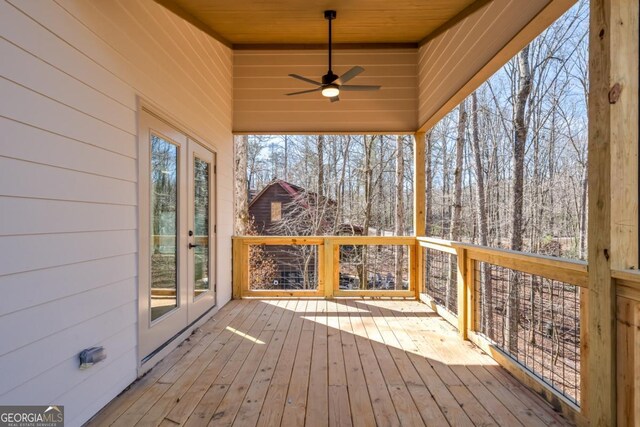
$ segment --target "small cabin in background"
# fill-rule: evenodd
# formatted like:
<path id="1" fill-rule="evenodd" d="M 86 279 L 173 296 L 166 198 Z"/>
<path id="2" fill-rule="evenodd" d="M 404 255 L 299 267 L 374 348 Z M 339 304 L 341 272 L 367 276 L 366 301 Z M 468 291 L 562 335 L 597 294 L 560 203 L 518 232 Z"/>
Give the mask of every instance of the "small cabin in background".
<path id="1" fill-rule="evenodd" d="M 249 208 L 249 215 L 253 220 L 258 235 L 274 235 L 279 233 L 273 232 L 274 225 L 276 225 L 282 220 L 284 207 L 286 213 L 292 210 L 290 204 L 296 200 L 299 200 L 306 191 L 304 188 L 280 179 L 274 179 L 261 190 L 250 198 Z"/>
<path id="2" fill-rule="evenodd" d="M 249 216 L 252 218 L 256 235 L 300 235 L 304 236 L 319 235 L 364 235 L 363 227 L 350 224 L 336 224 L 336 201 L 309 191 L 302 187 L 280 179 L 275 179 L 252 197 L 250 190 Z M 308 289 L 309 284 L 317 282 L 318 254 L 312 246 L 300 245 L 291 247 L 279 246 L 263 246 L 254 255 L 261 260 L 253 270 L 258 272 L 249 279 L 254 287 L 264 289 Z"/>
<path id="3" fill-rule="evenodd" d="M 295 184 L 279 179 L 274 179 L 260 191 L 256 193 L 250 189 L 249 216 L 253 219 L 256 235 L 364 235 L 363 227 L 351 224 L 336 224 L 336 212 L 337 202 L 331 198 L 319 195 Z"/>

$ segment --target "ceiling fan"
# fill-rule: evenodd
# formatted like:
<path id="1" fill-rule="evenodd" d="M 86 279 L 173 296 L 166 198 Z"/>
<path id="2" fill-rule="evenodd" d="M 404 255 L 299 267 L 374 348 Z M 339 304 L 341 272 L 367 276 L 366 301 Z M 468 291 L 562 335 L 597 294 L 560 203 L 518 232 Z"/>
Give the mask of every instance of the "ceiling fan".
<path id="1" fill-rule="evenodd" d="M 332 20 L 336 19 L 336 11 L 332 10 L 326 10 L 323 15 L 328 21 L 328 72 L 322 77 L 322 81 L 320 82 L 295 74 L 289 74 L 289 76 L 302 81 L 316 85 L 317 87 L 313 89 L 289 93 L 285 94 L 288 96 L 310 93 L 319 91 L 332 102 L 339 101 L 339 95 L 340 91 L 370 91 L 379 90 L 381 86 L 367 85 L 348 85 L 347 82 L 351 80 L 364 71 L 364 67 L 355 66 L 340 76 L 333 73 L 332 68 Z"/>

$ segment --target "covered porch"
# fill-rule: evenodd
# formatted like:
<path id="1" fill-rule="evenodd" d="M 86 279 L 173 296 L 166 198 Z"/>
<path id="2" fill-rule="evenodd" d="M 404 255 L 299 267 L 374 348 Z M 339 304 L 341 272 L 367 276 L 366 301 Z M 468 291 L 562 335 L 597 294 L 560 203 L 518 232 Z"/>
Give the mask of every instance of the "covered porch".
<path id="1" fill-rule="evenodd" d="M 426 305 L 418 301 L 339 298 L 334 300 L 314 299 L 256 299 L 232 301 L 145 376 L 103 409 L 88 425 L 184 425 L 291 426 L 295 425 L 370 426 L 376 425 L 489 426 L 542 426 L 571 424 L 539 396 L 524 386 L 494 360 L 470 342 L 460 340 L 456 329 Z"/>
<path id="2" fill-rule="evenodd" d="M 336 61 L 342 70 L 363 66 L 369 70 L 358 81 L 384 87 L 378 92 L 358 92 L 335 103 L 321 97 L 287 97 L 284 93 L 307 88 L 287 73 L 321 76 L 326 70 L 325 32 L 320 13 L 325 4 L 287 0 L 273 2 L 172 0 L 95 2 L 72 0 L 37 2 L 0 1 L 0 30 L 3 38 L 0 175 L 0 286 L 6 294 L 0 301 L 0 405 L 65 405 L 68 425 L 363 425 L 552 425 L 631 426 L 640 424 L 640 267 L 638 197 L 638 0 L 591 0 L 589 63 L 588 210 L 588 263 L 431 238 L 425 234 L 425 133 L 576 1 L 572 0 L 489 0 L 362 2 L 344 10 L 345 33 L 337 34 Z M 234 194 L 247 190 L 234 183 L 234 137 L 275 134 L 401 134 L 413 137 L 413 224 L 410 236 L 298 236 L 276 237 L 234 235 Z M 273 290 L 255 285 L 255 253 L 267 247 L 303 247 L 314 262 L 306 262 L 302 288 Z M 164 139 L 169 167 L 158 167 L 157 176 L 173 176 L 164 230 L 153 229 L 153 138 Z M 358 271 L 352 256 L 377 247 L 382 258 L 393 247 L 403 247 L 407 265 L 392 280 L 385 269 L 370 277 Z M 154 317 L 151 287 L 154 241 L 168 256 L 170 291 L 160 299 L 168 308 Z M 194 237 L 196 184 L 192 170 L 196 153 L 206 153 L 206 230 Z M 196 283 L 194 248 L 206 246 L 207 278 Z M 109 356 L 81 370 L 79 353 L 97 347 Z M 397 7 L 392 16 L 379 11 Z"/>

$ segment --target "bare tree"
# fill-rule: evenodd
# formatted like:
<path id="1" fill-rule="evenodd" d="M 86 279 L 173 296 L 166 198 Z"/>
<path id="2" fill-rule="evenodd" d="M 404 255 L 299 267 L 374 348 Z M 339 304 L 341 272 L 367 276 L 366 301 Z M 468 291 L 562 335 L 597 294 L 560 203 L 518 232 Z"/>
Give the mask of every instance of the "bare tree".
<path id="1" fill-rule="evenodd" d="M 248 163 L 248 135 L 238 135 L 234 137 L 235 157 L 235 166 L 234 170 L 235 176 L 235 212 L 234 235 L 245 235 L 247 232 L 247 225 L 249 221 L 248 206 Z"/>
<path id="2" fill-rule="evenodd" d="M 425 216 L 425 233 L 428 237 L 433 235 L 432 225 L 433 221 L 433 175 L 432 166 L 432 143 L 433 133 L 431 130 L 426 133 L 424 142 L 425 146 L 426 167 L 425 174 L 426 183 L 425 188 L 425 199 L 426 203 Z"/>
<path id="3" fill-rule="evenodd" d="M 324 176 L 324 142 L 325 138 L 324 135 L 317 135 L 317 157 L 318 161 L 317 168 L 318 175 L 317 188 L 317 193 L 320 197 L 324 195 L 324 187 L 325 183 Z"/>
<path id="4" fill-rule="evenodd" d="M 527 105 L 532 86 L 532 80 L 529 59 L 529 46 L 526 46 L 518 55 L 517 79 L 518 77 L 517 92 L 514 110 L 514 132 L 513 155 L 514 169 L 511 238 L 511 250 L 521 251 L 523 246 L 523 228 L 524 172 L 525 149 L 527 140 L 528 126 L 526 119 Z M 514 271 L 509 282 L 509 292 L 506 310 L 507 324 L 505 335 L 509 351 L 517 352 L 520 309 L 520 303 L 519 299 L 521 275 Z"/>
<path id="5" fill-rule="evenodd" d="M 396 138 L 396 167 L 395 184 L 396 188 L 395 197 L 395 235 L 400 236 L 404 235 L 404 196 L 403 192 L 404 188 L 404 156 L 403 151 L 404 140 L 403 136 L 399 135 Z M 403 251 L 404 247 L 397 244 L 395 254 L 395 269 L 394 284 L 396 289 L 402 289 L 403 258 Z"/>
<path id="6" fill-rule="evenodd" d="M 477 204 L 476 208 L 479 233 L 479 244 L 486 247 L 488 243 L 488 231 L 484 172 L 480 142 L 478 118 L 478 106 L 477 95 L 474 91 L 472 95 L 472 145 L 474 156 L 474 164 L 476 179 Z M 482 304 L 485 309 L 485 314 L 481 320 L 491 337 L 493 325 L 492 319 L 493 307 L 493 298 L 492 279 L 490 267 L 486 263 L 482 263 L 482 273 L 483 284 L 481 291 Z"/>

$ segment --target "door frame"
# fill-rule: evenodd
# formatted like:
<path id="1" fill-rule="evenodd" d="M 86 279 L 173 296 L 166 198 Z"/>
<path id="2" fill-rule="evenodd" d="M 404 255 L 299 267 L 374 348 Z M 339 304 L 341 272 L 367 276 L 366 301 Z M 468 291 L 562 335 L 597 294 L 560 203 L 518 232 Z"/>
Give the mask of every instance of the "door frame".
<path id="1" fill-rule="evenodd" d="M 217 262 L 218 254 L 217 234 L 213 232 L 218 216 L 218 182 L 215 172 L 217 156 L 217 148 L 189 131 L 177 121 L 166 117 L 172 117 L 142 99 L 138 97 L 138 131 L 137 138 L 138 154 L 137 158 L 138 170 L 138 278 L 136 292 L 138 321 L 136 349 L 137 375 L 141 376 L 174 349 L 198 327 L 208 320 L 219 309 L 216 285 L 219 271 Z M 145 115 L 177 133 L 169 135 L 159 131 L 172 142 L 180 142 L 176 134 L 184 136 L 185 142 L 180 153 L 181 157 L 178 161 L 179 168 L 184 168 L 189 160 L 189 139 L 212 153 L 213 165 L 211 191 L 210 218 L 211 224 L 210 228 L 211 244 L 210 265 L 213 270 L 211 289 L 213 296 L 210 300 L 212 305 L 194 319 L 189 319 L 186 306 L 183 312 L 186 319 L 185 326 L 178 331 L 167 335 L 165 341 L 149 353 L 144 347 L 145 330 L 150 324 L 149 298 L 142 298 L 142 292 L 149 292 L 150 270 L 150 168 L 149 164 L 150 150 L 148 126 L 143 118 Z M 188 192 L 189 168 L 178 173 L 184 175 L 183 183 L 179 182 L 178 207 L 179 215 L 184 215 L 185 232 L 178 232 L 178 264 L 179 268 L 178 277 L 184 276 L 182 288 L 177 294 L 184 294 L 177 302 L 188 305 L 189 298 L 186 266 L 188 261 L 187 246 L 188 242 L 186 232 L 188 225 Z M 157 325 L 171 316 L 165 315 L 155 320 L 153 325 Z"/>

